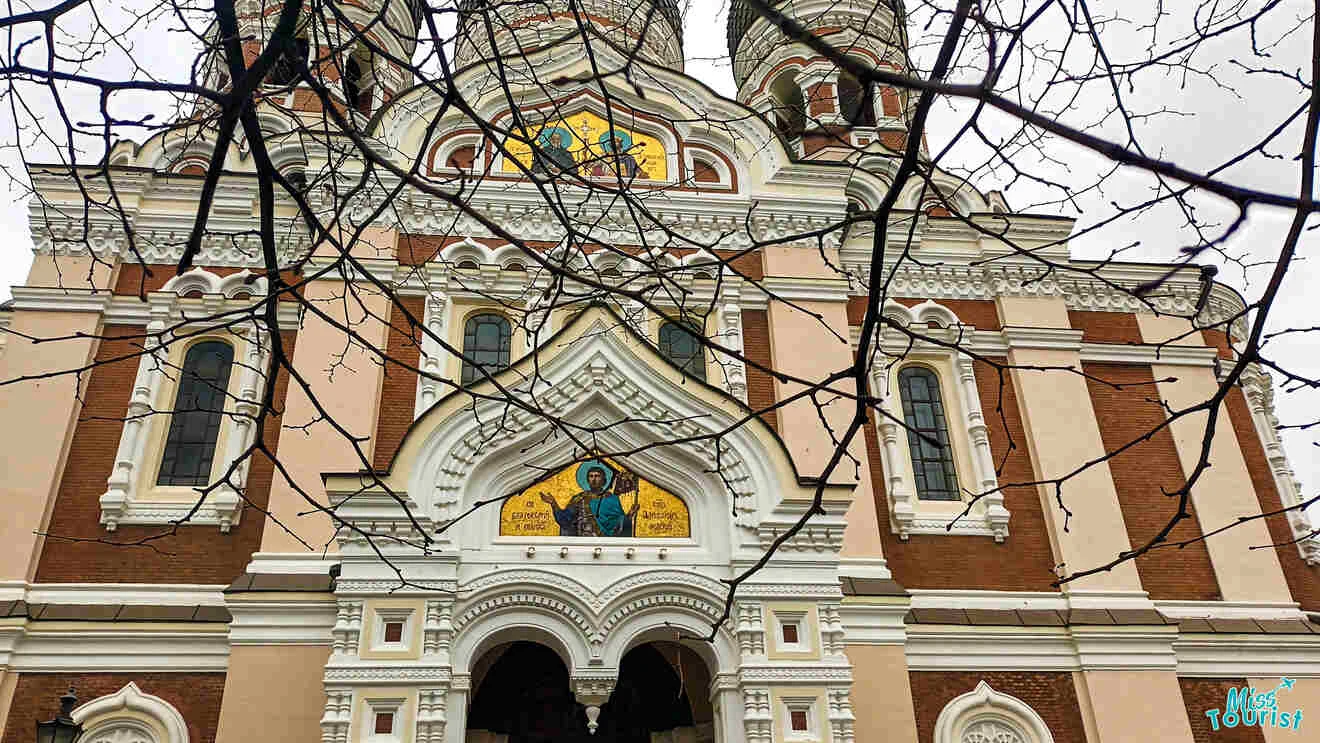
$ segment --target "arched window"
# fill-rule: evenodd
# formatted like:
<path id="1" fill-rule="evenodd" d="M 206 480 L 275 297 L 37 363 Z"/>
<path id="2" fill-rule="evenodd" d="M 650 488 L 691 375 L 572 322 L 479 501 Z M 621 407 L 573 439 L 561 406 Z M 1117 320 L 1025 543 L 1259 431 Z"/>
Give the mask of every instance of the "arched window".
<path id="1" fill-rule="evenodd" d="M 267 82 L 274 85 L 287 86 L 297 81 L 299 73 L 308 62 L 310 51 L 309 41 L 304 37 L 300 37 L 293 40 L 293 49 L 284 51 L 273 66 L 267 78 Z"/>
<path id="2" fill-rule="evenodd" d="M 792 71 L 785 71 L 770 84 L 770 93 L 776 106 L 773 114 L 776 126 L 785 137 L 792 138 L 801 136 L 806 126 L 806 106 L 802 91 L 795 76 Z"/>
<path id="3" fill-rule="evenodd" d="M 488 374 L 492 374 L 508 367 L 510 359 L 511 327 L 509 320 L 499 314 L 491 313 L 481 313 L 468 318 L 465 324 L 462 352 L 464 357 L 461 378 L 462 383 L 466 385 L 483 379 L 482 368 Z"/>
<path id="4" fill-rule="evenodd" d="M 909 366 L 902 369 L 898 376 L 904 419 L 916 484 L 917 498 L 925 500 L 960 500 L 959 491 L 938 377 L 930 369 L 920 366 Z"/>
<path id="5" fill-rule="evenodd" d="M 364 114 L 370 114 L 372 106 L 374 86 L 372 55 L 360 46 L 357 51 L 348 58 L 345 63 L 343 77 L 344 92 L 349 105 Z"/>
<path id="6" fill-rule="evenodd" d="M 838 81 L 838 97 L 841 114 L 848 123 L 853 126 L 875 126 L 876 122 L 873 89 L 870 85 L 863 86 L 851 73 L 841 72 Z"/>
<path id="7" fill-rule="evenodd" d="M 706 377 L 705 366 L 704 349 L 694 328 L 678 323 L 666 323 L 661 328 L 659 334 L 659 350 L 663 356 L 681 368 L 684 372 L 704 381 Z"/>
<path id="8" fill-rule="evenodd" d="M 218 434 L 223 418 L 223 411 L 233 357 L 233 347 L 221 341 L 205 341 L 192 346 L 185 357 L 157 483 L 161 485 L 202 486 L 209 482 Z"/>
<path id="9" fill-rule="evenodd" d="M 176 707 L 161 698 L 144 692 L 135 683 L 131 682 L 115 693 L 95 699 L 75 709 L 72 714 L 73 721 L 83 726 L 84 731 L 79 739 L 84 743 L 189 743 L 190 737 L 187 723 Z"/>
<path id="10" fill-rule="evenodd" d="M 1022 700 L 995 690 L 984 681 L 980 681 L 974 690 L 961 695 L 949 702 L 937 717 L 933 738 L 936 743 L 1053 743 L 1053 736 L 1048 726 L 1038 713 Z"/>

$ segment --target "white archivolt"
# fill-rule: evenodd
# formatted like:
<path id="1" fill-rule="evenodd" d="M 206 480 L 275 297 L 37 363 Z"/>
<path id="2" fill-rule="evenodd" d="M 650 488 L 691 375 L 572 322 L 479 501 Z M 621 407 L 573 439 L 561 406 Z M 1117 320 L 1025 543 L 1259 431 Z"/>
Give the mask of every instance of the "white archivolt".
<path id="1" fill-rule="evenodd" d="M 116 693 L 100 697 L 78 707 L 72 714 L 73 719 L 84 726 L 85 731 L 80 740 L 86 743 L 188 743 L 189 735 L 185 720 L 176 708 L 159 697 L 144 693 L 131 681 Z"/>
<path id="2" fill-rule="evenodd" d="M 1043 719 L 1029 705 L 1017 698 L 997 691 L 984 681 L 980 681 L 974 690 L 953 699 L 941 712 L 936 722 L 934 738 L 935 743 L 1053 743 L 1053 737 Z"/>
<path id="3" fill-rule="evenodd" d="M 783 484 L 772 463 L 787 456 L 770 450 L 748 429 L 760 422 L 742 422 L 736 415 L 710 406 L 656 371 L 646 357 L 655 355 L 603 315 L 597 315 L 576 340 L 537 370 L 535 383 L 504 381 L 550 416 L 588 426 L 598 424 L 602 449 L 644 449 L 629 458 L 629 465 L 645 476 L 674 488 L 691 509 L 695 541 L 702 544 L 727 543 L 733 534 L 712 531 L 725 522 L 731 497 L 736 503 L 736 523 L 751 529 L 772 511 Z M 492 494 L 510 492 L 540 468 L 549 469 L 565 458 L 564 438 L 551 435 L 545 417 L 509 407 L 501 400 L 492 398 L 450 416 L 426 434 L 407 489 L 423 513 L 439 521 Z M 646 450 L 646 443 L 676 439 L 684 442 Z M 475 523 L 472 534 L 490 533 L 489 525 Z M 713 434 L 726 430 L 717 453 Z M 480 522 L 486 513 L 478 513 L 471 521 Z M 426 414 L 416 425 L 426 427 Z"/>

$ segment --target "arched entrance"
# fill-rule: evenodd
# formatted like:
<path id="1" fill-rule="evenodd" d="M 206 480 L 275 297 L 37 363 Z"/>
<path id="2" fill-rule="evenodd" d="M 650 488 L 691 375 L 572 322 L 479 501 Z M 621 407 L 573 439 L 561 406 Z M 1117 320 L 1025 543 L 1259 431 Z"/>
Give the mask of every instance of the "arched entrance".
<path id="1" fill-rule="evenodd" d="M 469 710 L 466 728 L 466 743 L 570 743 L 587 740 L 586 719 L 570 688 L 568 671 L 560 657 L 551 649 L 534 642 L 519 641 L 495 647 L 483 656 L 473 669 L 474 698 Z"/>
<path id="2" fill-rule="evenodd" d="M 646 643 L 629 651 L 620 662 L 620 675 L 608 702 L 602 706 L 597 733 L 589 734 L 584 707 L 573 697 L 567 668 L 555 651 L 534 642 L 519 641 L 494 647 L 477 662 L 472 671 L 474 695 L 467 719 L 465 743 L 703 743 L 714 740 L 711 705 L 708 699 L 710 675 L 705 664 L 694 652 L 678 644 L 665 642 Z"/>
<path id="3" fill-rule="evenodd" d="M 712 709 L 708 698 L 710 675 L 704 662 L 691 650 L 677 643 L 655 642 L 641 645 L 629 651 L 621 660 L 619 678 L 609 700 L 602 708 L 598 738 L 611 743 L 696 743 L 713 740 Z"/>

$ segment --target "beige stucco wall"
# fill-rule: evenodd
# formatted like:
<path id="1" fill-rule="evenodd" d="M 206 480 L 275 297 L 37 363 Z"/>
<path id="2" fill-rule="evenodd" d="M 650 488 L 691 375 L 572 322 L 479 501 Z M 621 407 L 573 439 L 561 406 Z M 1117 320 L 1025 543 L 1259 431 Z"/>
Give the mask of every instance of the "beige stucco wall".
<path id="1" fill-rule="evenodd" d="M 1320 727 L 1320 678 L 1297 678 L 1292 690 L 1282 690 L 1277 692 L 1278 711 L 1293 713 L 1300 709 L 1303 713 L 1301 727 L 1296 729 L 1265 726 L 1261 728 L 1266 743 L 1295 743 L 1306 740 L 1314 740 Z M 1256 677 L 1247 679 L 1249 685 L 1261 693 L 1276 689 L 1282 680 L 1278 677 Z"/>
<path id="2" fill-rule="evenodd" d="M 1086 462 L 1104 457 L 1105 450 L 1084 377 L 1065 371 L 1037 371 L 1015 368 L 1011 372 L 1036 477 L 1043 480 L 1067 475 Z M 1108 464 L 1101 462 L 1066 480 L 1062 489 L 1065 506 L 1073 512 L 1064 531 L 1066 514 L 1058 507 L 1054 485 L 1043 485 L 1039 489 L 1055 557 L 1069 572 L 1092 568 L 1107 562 L 1131 547 Z M 1001 298 L 997 299 L 1002 325 L 1043 328 L 1069 328 L 1066 306 L 1062 298 Z M 1130 561 L 1114 568 L 1064 585 L 1064 591 L 1090 590 L 1135 592 L 1142 589 L 1134 564 Z M 1017 348 L 1009 351 L 1009 363 L 1024 367 L 1038 366 L 1082 368 L 1079 352 L 1070 350 Z"/>
<path id="3" fill-rule="evenodd" d="M 1090 743 L 1125 743 L 1129 741 L 1159 741 L 1163 743 L 1191 742 L 1192 734 L 1175 671 L 1137 671 L 1081 671 L 1083 682 L 1078 691 L 1086 690 L 1089 704 L 1085 702 L 1094 716 L 1096 739 Z M 1088 725 L 1088 737 L 1092 734 Z"/>
<path id="4" fill-rule="evenodd" d="M 109 263 L 96 260 L 88 256 L 57 256 L 49 254 L 35 254 L 25 286 L 105 291 L 111 287 L 115 272 Z"/>
<path id="5" fill-rule="evenodd" d="M 851 695 L 854 719 L 856 741 L 885 741 L 889 743 L 915 743 L 918 739 L 908 672 L 903 646 L 897 645 L 866 645 L 850 644 L 845 646 L 845 652 L 853 666 L 853 683 Z"/>
<path id="6" fill-rule="evenodd" d="M 70 374 L 0 386 L 0 409 L 8 422 L 22 422 L 24 434 L 9 436 L 5 447 L 0 448 L 0 501 L 5 504 L 4 518 L 0 518 L 0 581 L 30 579 L 34 574 L 42 540 L 36 533 L 45 529 L 80 405 L 77 393 L 78 377 Z M 52 338 L 81 333 L 95 335 L 101 326 L 98 312 L 55 312 L 22 310 L 14 313 L 4 353 L 0 355 L 0 381 L 79 368 L 91 362 L 97 346 L 94 337 L 53 341 L 34 346 L 23 337 Z"/>
<path id="7" fill-rule="evenodd" d="M 297 337 L 293 365 L 305 379 L 315 399 L 336 423 L 354 436 L 368 438 L 374 436 L 383 369 L 376 354 L 359 344 L 346 345 L 344 328 L 307 311 Z M 320 473 L 327 471 L 355 471 L 369 466 L 374 441 L 363 441 L 361 457 L 348 439 L 326 422 L 296 380 L 290 380 L 278 451 L 279 459 L 294 479 L 319 505 L 327 503 Z M 298 515 L 315 509 L 277 470 L 271 489 L 268 518 L 263 532 L 261 552 L 306 552 L 298 537 L 318 549 L 337 549 L 332 542 L 333 524 L 328 516 L 320 512 Z M 312 281 L 306 286 L 305 299 L 338 323 L 345 323 L 366 342 L 383 352 L 390 309 L 389 298 L 360 282 L 346 301 L 342 281 Z"/>
<path id="8" fill-rule="evenodd" d="M 850 366 L 852 358 L 845 302 L 797 301 L 793 306 L 773 300 L 768 311 L 773 358 L 778 371 L 804 380 L 818 381 Z M 814 400 L 805 397 L 779 408 L 779 432 L 792 455 L 800 476 L 820 477 L 835 450 L 835 438 L 844 435 L 856 407 L 853 398 L 819 392 Z M 859 430 L 848 449 L 859 465 L 844 457 L 829 477 L 831 483 L 858 483 L 847 516 L 842 557 L 880 558 L 882 554 L 877 514 L 869 478 L 858 476 L 859 472 L 868 472 L 864 434 Z M 785 400 L 805 389 L 802 384 L 776 380 L 776 400 Z M 855 386 L 845 379 L 832 386 L 850 395 Z M 821 421 L 822 411 L 833 433 Z M 818 405 L 825 407 L 818 413 Z"/>
<path id="9" fill-rule="evenodd" d="M 322 682 L 325 664 L 330 654 L 329 645 L 234 646 L 231 651 L 216 738 L 217 743 L 247 743 L 251 741 L 279 741 L 283 743 L 317 743 L 321 740 L 320 720 L 324 712 L 325 698 Z"/>
<path id="10" fill-rule="evenodd" d="M 1206 543 L 1223 598 L 1230 601 L 1258 601 L 1289 602 L 1293 600 L 1274 549 L 1250 549 L 1271 544 L 1272 540 L 1262 519 L 1243 523 L 1207 539 Z M 1237 521 L 1239 517 L 1258 515 L 1262 512 L 1225 405 L 1220 404 L 1209 454 L 1210 467 L 1204 471 L 1192 492 L 1192 501 L 1203 534 Z M 1210 399 L 1216 393 L 1218 383 L 1211 368 L 1154 364 L 1151 369 L 1155 379 L 1176 379 L 1158 384 L 1160 398 L 1174 411 L 1189 408 Z M 1209 415 L 1203 411 L 1185 416 L 1171 423 L 1170 427 L 1184 473 L 1190 476 L 1200 458 Z M 1145 342 L 1160 342 L 1190 329 L 1190 324 L 1183 318 L 1138 314 L 1137 319 Z M 1177 343 L 1202 345 L 1198 334 Z"/>

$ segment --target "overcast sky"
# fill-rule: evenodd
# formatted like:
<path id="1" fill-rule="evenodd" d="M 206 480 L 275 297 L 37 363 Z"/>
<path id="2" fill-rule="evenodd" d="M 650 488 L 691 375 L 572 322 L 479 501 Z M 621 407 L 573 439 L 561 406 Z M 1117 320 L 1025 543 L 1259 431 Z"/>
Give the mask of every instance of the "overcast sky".
<path id="1" fill-rule="evenodd" d="M 1245 73 L 1232 60 L 1251 57 L 1245 35 L 1237 35 L 1212 48 L 1213 77 L 1148 74 L 1124 92 L 1137 111 L 1146 112 L 1168 109 L 1174 113 L 1139 120 L 1137 132 L 1146 151 L 1194 169 L 1212 168 L 1277 125 L 1283 115 L 1299 105 L 1299 86 L 1282 75 Z M 1175 208 L 1160 208 L 1073 242 L 1074 257 L 1101 257 L 1121 248 L 1125 260 L 1172 260 L 1190 239 Z M 684 1 L 687 72 L 726 96 L 735 93 L 725 43 L 726 0 Z M 1060 213 L 1079 218 L 1079 227 L 1113 214 L 1112 203 L 1131 204 L 1149 197 L 1151 181 L 1142 175 L 1119 173 L 1069 206 L 1060 206 L 1055 192 L 1021 181 L 1006 190 L 1010 205 L 1023 210 Z M 183 77 L 188 70 L 179 61 L 191 58 L 188 36 L 177 31 L 178 22 L 170 18 L 126 29 L 117 39 L 143 67 L 163 77 Z M 0 253 L 0 299 L 8 299 L 10 285 L 23 282 L 32 256 L 27 214 L 21 188 L 0 182 Z M 1320 271 L 1315 264 L 1316 239 L 1308 235 L 1301 258 L 1285 283 L 1271 330 L 1317 325 L 1314 294 L 1320 286 Z M 1309 11 L 1309 2 L 1294 0 L 1257 31 L 1261 46 L 1269 46 L 1269 62 L 1280 70 L 1309 76 L 1309 26 L 1288 37 L 1284 31 Z M 1264 189 L 1295 193 L 1298 178 L 1295 156 L 1299 129 L 1294 128 L 1269 157 L 1256 155 L 1231 172 L 1234 181 Z M 1255 208 L 1248 223 L 1229 244 L 1229 251 L 1248 260 L 1270 261 L 1292 216 L 1285 211 Z M 1110 25 L 1112 49 L 1140 54 L 1147 44 L 1141 10 L 1156 4 L 1137 0 L 1094 0 L 1090 4 L 1097 16 L 1118 14 L 1132 22 Z M 1042 165 L 1040 171 L 1081 188 L 1093 183 L 1107 165 L 1099 157 L 1070 146 L 1056 145 L 1050 151 L 1058 163 Z M 1302 375 L 1320 379 L 1320 355 L 1311 334 L 1272 341 L 1268 355 Z M 1289 454 L 1307 495 L 1320 480 L 1320 457 L 1315 456 L 1315 434 L 1300 431 L 1284 434 Z M 1320 393 L 1305 391 L 1280 395 L 1278 410 L 1284 424 L 1304 424 L 1320 419 Z M 946 102 L 937 107 L 929 125 L 929 143 L 936 152 L 958 131 L 969 106 Z M 22 173 L 8 104 L 0 114 L 0 165 L 12 173 Z M 1269 265 L 1246 272 L 1227 265 L 1219 277 L 1252 298 L 1258 295 Z M 1198 215 L 1207 220 L 1230 220 L 1233 214 L 1211 199 L 1197 200 Z M 945 164 L 982 162 L 985 148 L 970 145 L 956 148 Z M 1082 102 L 1069 109 L 1072 123 L 1090 122 L 1094 113 Z M 988 132 L 1006 131 L 1007 121 L 990 117 L 984 121 Z M 1098 130 L 1110 136 L 1122 136 L 1116 120 L 1101 123 Z M 1007 182 L 987 175 L 977 182 L 988 188 L 1001 188 Z M 100 10 L 106 18 L 114 14 L 114 6 Z"/>

